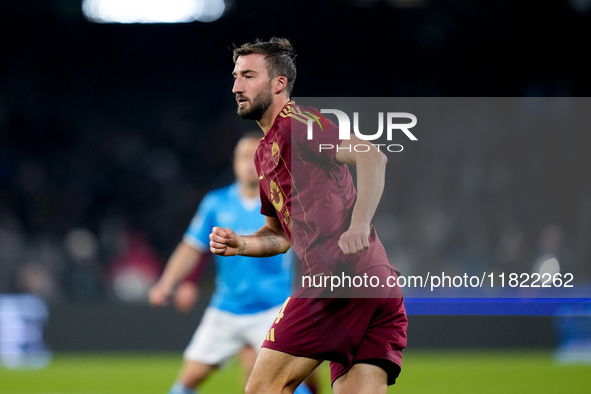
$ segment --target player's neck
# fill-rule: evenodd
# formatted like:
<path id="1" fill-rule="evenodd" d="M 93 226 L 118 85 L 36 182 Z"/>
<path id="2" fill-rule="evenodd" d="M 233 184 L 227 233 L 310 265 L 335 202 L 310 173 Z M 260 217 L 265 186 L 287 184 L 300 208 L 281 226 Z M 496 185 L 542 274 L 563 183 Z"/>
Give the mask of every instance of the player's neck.
<path id="1" fill-rule="evenodd" d="M 266 135 L 273 125 L 276 118 L 286 104 L 286 103 L 290 101 L 289 97 L 282 96 L 280 97 L 278 96 L 273 103 L 267 110 L 260 120 L 256 121 L 264 133 Z"/>

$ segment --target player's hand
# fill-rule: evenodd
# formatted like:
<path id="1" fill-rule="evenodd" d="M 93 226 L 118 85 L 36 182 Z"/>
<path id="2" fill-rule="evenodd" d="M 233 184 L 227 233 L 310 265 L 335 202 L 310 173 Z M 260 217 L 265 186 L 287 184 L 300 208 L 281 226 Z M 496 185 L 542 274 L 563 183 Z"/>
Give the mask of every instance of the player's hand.
<path id="1" fill-rule="evenodd" d="M 149 292 L 149 301 L 152 306 L 161 307 L 167 306 L 169 303 L 169 297 L 172 291 L 168 287 L 158 283 L 152 287 Z"/>
<path id="2" fill-rule="evenodd" d="M 177 289 L 174 298 L 176 309 L 183 313 L 188 313 L 196 303 L 199 297 L 199 287 L 195 284 L 189 281 L 185 281 L 180 284 Z"/>
<path id="3" fill-rule="evenodd" d="M 214 227 L 209 237 L 210 239 L 210 249 L 213 254 L 224 256 L 232 256 L 240 254 L 244 249 L 244 241 L 242 237 L 238 236 L 235 232 L 228 228 Z"/>
<path id="4" fill-rule="evenodd" d="M 353 254 L 369 249 L 369 244 L 370 226 L 354 226 L 352 225 L 347 231 L 342 234 L 339 240 L 338 245 L 345 255 Z"/>

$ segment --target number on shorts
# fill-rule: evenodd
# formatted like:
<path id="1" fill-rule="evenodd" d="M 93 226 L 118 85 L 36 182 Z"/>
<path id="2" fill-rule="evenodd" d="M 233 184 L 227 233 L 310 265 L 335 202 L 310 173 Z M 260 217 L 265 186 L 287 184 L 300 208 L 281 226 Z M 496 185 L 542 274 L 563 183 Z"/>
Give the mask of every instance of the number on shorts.
<path id="1" fill-rule="evenodd" d="M 288 297 L 285 301 L 275 321 L 275 324 L 279 323 L 279 322 L 284 316 L 284 312 L 289 301 L 291 297 Z"/>

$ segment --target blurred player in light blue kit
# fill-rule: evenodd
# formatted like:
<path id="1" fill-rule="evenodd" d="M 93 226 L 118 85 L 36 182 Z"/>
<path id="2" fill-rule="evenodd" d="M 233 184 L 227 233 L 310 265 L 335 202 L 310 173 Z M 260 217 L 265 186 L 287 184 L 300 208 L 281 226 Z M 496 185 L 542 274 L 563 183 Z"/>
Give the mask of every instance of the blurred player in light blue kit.
<path id="1" fill-rule="evenodd" d="M 177 379 L 168 394 L 196 394 L 200 385 L 211 372 L 223 365 L 243 349 L 250 346 L 258 351 L 273 321 L 291 290 L 291 263 L 289 254 L 265 258 L 257 258 L 238 256 L 229 259 L 216 256 L 217 273 L 214 292 L 200 324 L 184 353 L 184 364 Z M 169 259 L 161 278 L 150 291 L 150 303 L 155 306 L 166 306 L 176 287 L 196 266 L 202 254 L 209 251 L 209 235 L 213 226 L 237 228 L 242 233 L 251 234 L 264 225 L 264 218 L 260 213 L 260 203 L 258 178 L 254 164 L 254 156 L 261 134 L 250 133 L 241 138 L 235 149 L 234 160 L 235 184 L 211 191 L 203 199 L 196 214 L 179 244 Z M 249 372 L 254 364 L 255 352 L 244 352 L 242 357 Z M 301 394 L 311 393 L 305 385 L 301 385 L 295 393 Z"/>

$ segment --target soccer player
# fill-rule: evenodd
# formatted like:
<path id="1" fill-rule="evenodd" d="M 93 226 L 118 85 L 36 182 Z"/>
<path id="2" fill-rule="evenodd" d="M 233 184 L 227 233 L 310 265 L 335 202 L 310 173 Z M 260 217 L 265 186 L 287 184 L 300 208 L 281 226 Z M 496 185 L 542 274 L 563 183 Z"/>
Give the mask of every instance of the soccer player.
<path id="1" fill-rule="evenodd" d="M 307 127 L 311 114 L 319 114 L 317 110 L 300 106 L 290 99 L 296 75 L 295 53 L 288 39 L 273 38 L 267 42 L 257 40 L 234 49 L 233 92 L 236 98 L 239 117 L 256 121 L 265 134 L 256 153 L 256 160 L 262 203 L 261 213 L 266 217 L 265 225 L 251 236 L 240 235 L 232 229 L 216 225 L 210 235 L 210 251 L 221 256 L 269 256 L 284 253 L 292 246 L 302 262 L 302 274 L 312 277 L 346 272 L 351 275 L 377 276 L 383 285 L 389 277 L 395 277 L 397 272 L 390 262 L 371 222 L 384 188 L 386 156 L 374 146 L 367 152 L 356 152 L 351 146 L 367 143 L 353 135 L 347 140 L 339 141 L 337 127 L 329 120 L 324 131 L 313 121 L 313 139 L 307 140 Z M 342 291 L 334 296 L 311 297 L 310 288 L 302 286 L 286 301 L 268 333 L 247 383 L 246 392 L 252 394 L 293 392 L 299 383 L 324 360 L 330 360 L 332 386 L 335 393 L 386 393 L 388 385 L 394 384 L 400 372 L 403 349 L 406 345 L 407 320 L 400 288 L 388 286 L 362 289 L 358 293 Z M 356 191 L 347 165 L 356 165 L 357 185 Z M 329 144 L 340 149 L 319 151 L 319 143 Z"/>
<path id="2" fill-rule="evenodd" d="M 216 258 L 216 285 L 210 304 L 206 310 L 202 320 L 184 354 L 184 362 L 178 378 L 168 394 L 195 394 L 199 386 L 210 373 L 241 351 L 243 356 L 252 355 L 246 362 L 248 371 L 252 368 L 256 354 L 248 348 L 259 349 L 272 322 L 291 290 L 290 260 L 287 255 L 264 258 L 237 257 L 229 259 Z M 177 284 L 194 269 L 202 253 L 207 252 L 210 230 L 215 225 L 236 227 L 245 233 L 252 233 L 265 222 L 259 212 L 260 206 L 258 179 L 253 160 L 260 137 L 260 132 L 245 134 L 237 144 L 234 154 L 234 170 L 237 181 L 232 185 L 209 192 L 202 201 L 197 212 L 183 238 L 171 256 L 160 279 L 149 292 L 151 305 L 158 306 L 166 305 Z M 303 384 L 297 391 L 302 394 L 310 393 Z"/>

